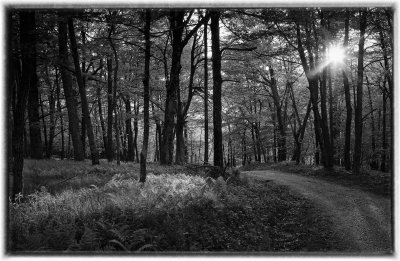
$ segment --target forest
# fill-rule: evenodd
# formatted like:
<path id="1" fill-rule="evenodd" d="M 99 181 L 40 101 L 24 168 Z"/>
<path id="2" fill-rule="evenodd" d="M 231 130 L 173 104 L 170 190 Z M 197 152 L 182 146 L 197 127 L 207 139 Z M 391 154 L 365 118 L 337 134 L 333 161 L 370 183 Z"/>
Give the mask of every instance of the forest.
<path id="1" fill-rule="evenodd" d="M 121 251 L 127 253 L 161 251 L 362 251 L 391 251 L 390 237 L 369 247 L 362 243 L 356 247 L 350 236 L 345 244 L 339 226 L 303 195 L 273 179 L 291 180 L 286 175 L 315 180 L 339 184 L 381 197 L 387 201 L 376 204 L 384 207 L 392 195 L 393 147 L 393 11 L 391 7 L 328 8 L 192 9 L 39 9 L 13 7 L 6 11 L 6 72 L 8 221 L 7 248 L 12 253 L 23 251 Z M 269 178 L 276 171 L 284 173 Z"/>

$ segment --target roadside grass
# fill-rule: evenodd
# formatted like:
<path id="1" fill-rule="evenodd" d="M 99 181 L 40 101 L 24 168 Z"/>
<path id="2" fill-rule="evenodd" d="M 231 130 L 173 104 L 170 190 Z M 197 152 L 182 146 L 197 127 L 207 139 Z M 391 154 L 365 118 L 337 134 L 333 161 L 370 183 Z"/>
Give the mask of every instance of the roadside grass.
<path id="1" fill-rule="evenodd" d="M 188 251 L 192 253 L 207 251 L 262 251 L 271 252 L 294 251 L 313 251 L 320 252 L 345 250 L 346 248 L 333 236 L 328 218 L 323 216 L 306 200 L 282 186 L 266 181 L 244 180 L 227 184 L 222 179 L 211 182 L 199 175 L 180 173 L 185 167 L 166 167 L 150 164 L 149 169 L 155 174 L 149 174 L 147 182 L 143 185 L 137 182 L 138 166 L 134 164 L 123 164 L 119 166 L 104 162 L 99 166 L 92 167 L 89 162 L 29 161 L 26 167 L 48 185 L 36 183 L 39 189 L 28 195 L 19 203 L 9 203 L 8 242 L 8 250 L 12 253 L 29 253 L 33 251 L 44 253 L 66 253 L 76 251 L 85 254 L 115 251 L 122 253 L 165 251 Z M 66 180 L 63 188 L 52 183 L 78 175 L 90 176 L 75 183 Z M 54 185 L 52 193 L 46 189 Z M 52 172 L 57 177 L 52 179 Z"/>
<path id="2" fill-rule="evenodd" d="M 302 164 L 296 165 L 295 162 L 285 161 L 286 162 L 274 163 L 253 163 L 240 168 L 241 171 L 261 170 L 278 170 L 283 172 L 299 174 L 305 176 L 310 176 L 329 181 L 338 184 L 351 187 L 356 187 L 362 190 L 374 193 L 374 194 L 389 197 L 392 195 L 392 174 L 365 168 L 362 169 L 360 175 L 355 175 L 350 171 L 345 170 L 344 167 L 337 166 L 336 165 L 332 171 L 328 171 L 320 166 L 306 165 Z"/>

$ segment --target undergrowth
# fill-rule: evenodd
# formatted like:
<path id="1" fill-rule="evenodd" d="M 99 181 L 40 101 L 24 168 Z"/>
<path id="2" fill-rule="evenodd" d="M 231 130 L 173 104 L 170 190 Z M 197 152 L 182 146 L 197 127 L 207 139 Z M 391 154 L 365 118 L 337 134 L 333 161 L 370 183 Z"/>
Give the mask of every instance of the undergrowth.
<path id="1" fill-rule="evenodd" d="M 52 194 L 69 189 L 78 189 L 92 185 L 101 186 L 105 185 L 115 174 L 122 174 L 130 176 L 137 179 L 139 171 L 139 164 L 128 162 L 130 163 L 123 162 L 119 165 L 102 160 L 99 165 L 91 165 L 88 160 L 81 162 L 66 160 L 29 160 L 25 160 L 23 173 L 24 181 L 24 194 L 27 195 L 39 190 L 44 186 L 48 192 Z M 147 172 L 156 175 L 163 174 L 171 174 L 184 173 L 194 175 L 197 173 L 183 166 L 163 166 L 153 163 L 147 163 Z"/>
<path id="2" fill-rule="evenodd" d="M 68 188 L 51 193 L 42 185 L 40 190 L 25 197 L 20 203 L 9 203 L 8 250 L 14 253 L 37 251 L 54 253 L 62 251 L 88 253 L 103 251 L 121 251 L 125 253 L 148 251 L 314 251 L 339 250 L 340 246 L 330 234 L 330 224 L 313 209 L 304 199 L 292 194 L 285 188 L 268 182 L 243 179 L 227 183 L 221 179 L 210 182 L 201 176 L 181 174 L 149 174 L 146 184 L 138 183 L 135 174 L 127 168 L 127 172 L 113 173 L 116 169 L 111 168 L 112 177 L 102 185 L 93 184 L 79 188 Z M 95 169 L 107 171 L 91 174 L 102 177 L 110 175 L 104 166 Z"/>

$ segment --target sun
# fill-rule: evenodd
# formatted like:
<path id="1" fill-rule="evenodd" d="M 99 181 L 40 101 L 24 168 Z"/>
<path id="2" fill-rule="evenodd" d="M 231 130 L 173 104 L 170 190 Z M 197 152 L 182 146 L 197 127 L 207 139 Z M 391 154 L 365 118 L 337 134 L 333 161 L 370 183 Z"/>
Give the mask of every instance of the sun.
<path id="1" fill-rule="evenodd" d="M 328 50 L 327 57 L 328 63 L 338 64 L 343 63 L 344 60 L 346 55 L 345 53 L 345 49 L 339 46 L 331 46 Z"/>

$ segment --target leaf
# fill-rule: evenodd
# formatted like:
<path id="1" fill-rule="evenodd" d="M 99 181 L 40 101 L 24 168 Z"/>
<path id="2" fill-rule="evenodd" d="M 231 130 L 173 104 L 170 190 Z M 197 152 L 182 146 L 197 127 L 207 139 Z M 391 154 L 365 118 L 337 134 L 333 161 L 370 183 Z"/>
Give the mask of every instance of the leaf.
<path id="1" fill-rule="evenodd" d="M 108 241 L 110 242 L 109 243 L 115 244 L 122 248 L 124 251 L 130 252 L 122 243 L 117 240 L 113 239 Z"/>
<path id="2" fill-rule="evenodd" d="M 146 244 L 144 245 L 137 250 L 137 252 L 140 252 L 148 248 L 152 248 L 155 249 L 155 246 L 151 244 Z"/>

